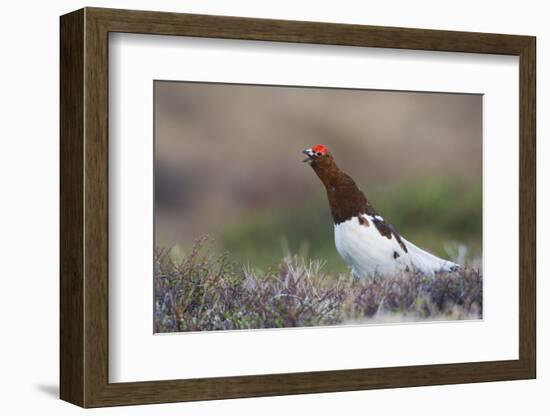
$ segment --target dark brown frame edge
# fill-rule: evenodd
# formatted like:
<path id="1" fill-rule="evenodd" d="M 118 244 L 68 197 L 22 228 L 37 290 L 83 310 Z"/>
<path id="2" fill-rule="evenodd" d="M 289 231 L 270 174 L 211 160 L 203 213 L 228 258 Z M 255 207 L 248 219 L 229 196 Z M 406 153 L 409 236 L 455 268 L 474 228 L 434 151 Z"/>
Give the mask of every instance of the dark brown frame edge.
<path id="1" fill-rule="evenodd" d="M 60 398 L 83 407 L 91 407 L 342 391 L 536 378 L 536 305 L 535 246 L 536 242 L 535 173 L 535 107 L 536 103 L 535 78 L 535 37 L 525 36 L 429 30 L 262 19 L 92 8 L 85 8 L 63 16 L 60 20 L 60 74 L 61 191 L 60 234 Z M 117 32 L 358 46 L 513 55 L 520 56 L 520 217 L 519 360 L 281 374 L 109 384 L 108 377 L 108 32 Z"/>

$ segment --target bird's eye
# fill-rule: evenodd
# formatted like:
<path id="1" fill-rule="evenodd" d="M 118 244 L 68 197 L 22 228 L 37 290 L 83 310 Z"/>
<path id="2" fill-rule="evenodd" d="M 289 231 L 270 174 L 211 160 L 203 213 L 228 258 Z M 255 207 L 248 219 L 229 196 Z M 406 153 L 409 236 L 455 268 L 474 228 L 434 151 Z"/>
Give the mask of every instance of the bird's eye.
<path id="1" fill-rule="evenodd" d="M 318 157 L 322 156 L 322 153 L 321 152 L 317 152 L 316 154 Z"/>

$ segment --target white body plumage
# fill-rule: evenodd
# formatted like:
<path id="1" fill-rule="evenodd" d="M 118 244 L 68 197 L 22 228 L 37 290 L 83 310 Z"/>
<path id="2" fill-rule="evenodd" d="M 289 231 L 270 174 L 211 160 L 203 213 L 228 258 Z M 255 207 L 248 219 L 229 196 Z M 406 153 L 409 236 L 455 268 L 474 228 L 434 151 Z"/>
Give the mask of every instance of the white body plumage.
<path id="1" fill-rule="evenodd" d="M 401 237 L 401 242 L 405 245 L 406 251 L 393 235 L 389 238 L 381 234 L 373 222 L 373 220 L 379 219 L 383 221 L 382 217 L 363 214 L 360 222 L 357 216 L 335 225 L 335 244 L 338 252 L 351 269 L 353 274 L 358 277 L 379 276 L 394 276 L 402 272 L 417 270 L 430 276 L 438 272 L 455 270 L 459 268 L 457 264 L 440 258 L 420 248 Z"/>

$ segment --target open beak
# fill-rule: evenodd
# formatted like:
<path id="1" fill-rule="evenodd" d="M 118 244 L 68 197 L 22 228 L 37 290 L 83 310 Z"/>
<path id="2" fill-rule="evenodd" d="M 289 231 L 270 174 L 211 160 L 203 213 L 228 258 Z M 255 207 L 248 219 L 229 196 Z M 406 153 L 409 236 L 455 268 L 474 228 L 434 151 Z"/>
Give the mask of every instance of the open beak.
<path id="1" fill-rule="evenodd" d="M 302 153 L 307 155 L 308 156 L 307 158 L 302 161 L 304 162 L 309 162 L 313 160 L 313 156 L 314 152 L 313 153 L 312 149 L 309 148 L 304 150 L 303 149 Z"/>

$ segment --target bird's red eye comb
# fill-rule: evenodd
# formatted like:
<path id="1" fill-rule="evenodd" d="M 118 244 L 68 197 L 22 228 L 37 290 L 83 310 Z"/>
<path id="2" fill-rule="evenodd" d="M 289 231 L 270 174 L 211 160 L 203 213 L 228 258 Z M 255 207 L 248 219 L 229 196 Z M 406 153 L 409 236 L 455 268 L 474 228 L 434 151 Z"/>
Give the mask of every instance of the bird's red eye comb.
<path id="1" fill-rule="evenodd" d="M 320 153 L 323 155 L 327 154 L 328 152 L 328 148 L 321 144 L 318 144 L 312 147 L 312 151 L 316 153 Z"/>

